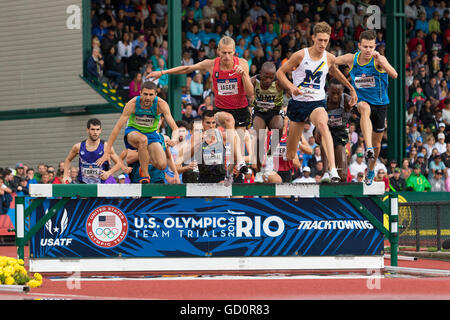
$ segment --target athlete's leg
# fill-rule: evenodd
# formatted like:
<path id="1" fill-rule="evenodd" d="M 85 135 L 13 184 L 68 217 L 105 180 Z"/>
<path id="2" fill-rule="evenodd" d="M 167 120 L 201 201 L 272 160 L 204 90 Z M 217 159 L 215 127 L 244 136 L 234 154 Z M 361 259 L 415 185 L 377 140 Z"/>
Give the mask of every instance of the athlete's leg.
<path id="1" fill-rule="evenodd" d="M 287 137 L 286 158 L 289 160 L 293 160 L 297 155 L 297 151 L 299 142 L 302 136 L 304 126 L 304 122 L 298 122 L 290 121 L 289 124 L 289 131 Z"/>
<path id="2" fill-rule="evenodd" d="M 323 162 L 323 168 L 324 172 L 328 172 L 328 160 L 325 151 L 321 142 L 321 135 L 320 131 L 316 129 L 313 133 L 314 135 L 315 142 L 320 146 L 321 154 L 321 159 Z"/>
<path id="3" fill-rule="evenodd" d="M 225 129 L 227 142 L 230 144 L 232 154 L 236 154 L 236 158 L 232 158 L 231 161 L 237 161 L 234 163 L 237 163 L 239 168 L 238 169 L 246 173 L 247 169 L 244 158 L 245 133 L 246 127 L 236 127 L 235 124 L 236 122 L 232 114 L 224 111 L 220 111 L 216 113 L 216 120 L 217 124 Z M 237 153 L 233 152 L 236 148 Z"/>
<path id="4" fill-rule="evenodd" d="M 313 110 L 310 116 L 310 120 L 314 125 L 321 133 L 321 144 L 325 150 L 325 154 L 328 160 L 329 171 L 336 169 L 335 163 L 334 150 L 333 140 L 328 126 L 328 115 L 324 108 L 320 107 Z"/>
<path id="5" fill-rule="evenodd" d="M 374 159 L 371 161 L 369 161 L 369 170 L 374 170 L 376 164 L 376 160 L 378 159 L 380 153 L 381 147 L 381 143 L 383 136 L 384 133 L 382 131 L 381 133 L 373 131 L 372 138 L 375 155 L 374 154 Z"/>
<path id="6" fill-rule="evenodd" d="M 255 115 L 253 119 L 253 129 L 255 133 L 257 139 L 256 146 L 256 150 L 257 168 L 259 172 L 261 168 L 262 159 L 263 160 L 264 159 L 265 151 L 265 147 L 267 135 L 266 124 L 264 120 L 264 119 L 259 116 Z"/>
<path id="7" fill-rule="evenodd" d="M 275 115 L 271 120 L 269 123 L 269 129 L 272 130 L 272 134 L 275 132 L 273 131 L 278 131 L 278 138 L 277 145 L 278 145 L 281 139 L 283 134 L 284 122 L 284 118 L 280 115 Z"/>
<path id="8" fill-rule="evenodd" d="M 360 121 L 360 125 L 366 147 L 368 149 L 373 147 L 372 136 L 373 128 L 372 123 L 370 117 L 371 113 L 371 109 L 369 104 L 364 101 L 362 101 L 357 104 L 358 113 L 359 112 L 361 116 Z"/>
<path id="9" fill-rule="evenodd" d="M 137 149 L 139 160 L 141 167 L 142 177 L 149 177 L 148 167 L 150 160 L 148 149 L 147 150 L 148 141 L 147 137 L 143 134 L 137 131 L 133 131 L 127 134 L 127 139 L 128 143 L 132 146 Z"/>
<path id="10" fill-rule="evenodd" d="M 347 158 L 345 146 L 341 145 L 342 144 L 337 144 L 335 147 L 335 154 L 336 164 L 339 176 L 341 177 L 341 182 L 346 182 L 347 176 L 347 166 L 348 168 L 347 162 Z"/>
<path id="11" fill-rule="evenodd" d="M 163 148 L 160 142 L 154 142 L 149 145 L 148 146 L 148 152 L 150 156 L 149 161 L 150 159 L 150 162 L 153 166 L 154 167 L 159 170 L 165 170 L 167 166 L 167 158 Z"/>

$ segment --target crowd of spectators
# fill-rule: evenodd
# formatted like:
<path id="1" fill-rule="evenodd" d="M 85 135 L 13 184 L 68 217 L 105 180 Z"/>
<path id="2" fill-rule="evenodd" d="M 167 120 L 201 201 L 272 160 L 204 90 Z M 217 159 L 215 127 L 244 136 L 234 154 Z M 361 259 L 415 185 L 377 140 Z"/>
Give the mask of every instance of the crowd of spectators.
<path id="1" fill-rule="evenodd" d="M 183 0 L 182 5 L 182 60 L 180 64 L 187 65 L 215 57 L 217 44 L 222 35 L 232 36 L 236 42 L 236 54 L 248 60 L 251 76 L 258 74 L 263 62 L 272 60 L 278 68 L 292 53 L 311 44 L 311 34 L 314 24 L 320 21 L 327 21 L 332 27 L 329 51 L 336 55 L 357 51 L 358 34 L 367 29 L 366 5 L 376 4 L 384 12 L 386 0 L 364 0 L 357 4 L 350 0 L 255 1 L 247 0 Z M 449 135 L 450 117 L 450 48 L 449 8 L 446 1 L 405 0 L 406 26 L 406 100 L 404 106 L 388 106 L 406 109 L 406 156 L 400 163 L 387 157 L 387 130 L 383 139 L 379 162 L 376 167 L 376 180 L 385 182 L 386 191 L 450 191 L 450 139 Z M 168 11 L 167 0 L 152 1 L 140 0 L 92 0 L 91 20 L 92 24 L 92 57 L 88 60 L 87 70 L 93 77 L 106 77 L 112 87 L 127 90 L 129 99 L 139 94 L 140 86 L 149 72 L 167 68 L 168 54 Z M 56 168 L 41 163 L 35 171 L 19 162 L 14 168 L 0 169 L 0 194 L 3 204 L 7 202 L 7 193 L 27 194 L 29 183 L 60 183 L 63 171 L 62 163 Z M 214 99 L 210 74 L 195 73 L 186 76 L 186 84 L 182 88 L 182 118 L 191 132 L 194 121 L 199 120 L 204 110 L 214 110 Z M 362 182 L 367 166 L 363 157 L 364 140 L 360 130 L 358 113 L 354 110 L 349 125 L 349 142 L 347 146 L 349 165 L 347 181 Z M 308 124 L 303 132 L 314 152 L 310 155 L 299 153 L 301 168 L 295 168 L 294 182 L 319 182 L 323 167 L 320 151 L 312 134 L 313 126 Z M 377 31 L 377 51 L 385 55 L 386 44 L 385 39 L 386 21 L 383 16 L 381 29 Z M 169 78 L 165 75 L 158 79 L 159 95 L 164 98 L 167 94 Z M 121 175 L 117 178 L 111 177 L 110 183 L 130 183 L 127 175 Z M 71 177 L 76 178 L 78 168 L 71 168 Z M 244 182 L 254 182 L 254 177 L 245 177 Z M 349 68 L 342 68 L 343 73 L 348 76 Z"/>

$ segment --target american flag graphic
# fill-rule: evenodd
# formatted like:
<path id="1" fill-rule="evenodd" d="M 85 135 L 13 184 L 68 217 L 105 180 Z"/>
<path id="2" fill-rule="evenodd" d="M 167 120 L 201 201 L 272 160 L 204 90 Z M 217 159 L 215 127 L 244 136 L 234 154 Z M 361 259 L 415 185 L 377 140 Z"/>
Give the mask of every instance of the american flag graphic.
<path id="1" fill-rule="evenodd" d="M 115 222 L 116 218 L 114 215 L 102 215 L 98 217 L 99 225 L 99 227 L 114 227 L 116 226 Z"/>

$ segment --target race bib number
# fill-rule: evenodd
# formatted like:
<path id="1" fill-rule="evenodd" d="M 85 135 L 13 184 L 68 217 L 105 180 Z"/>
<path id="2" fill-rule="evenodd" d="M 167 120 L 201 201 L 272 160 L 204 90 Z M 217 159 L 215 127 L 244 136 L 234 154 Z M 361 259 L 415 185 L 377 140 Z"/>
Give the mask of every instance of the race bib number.
<path id="1" fill-rule="evenodd" d="M 95 165 L 90 165 L 88 166 L 83 166 L 82 169 L 82 175 L 87 178 L 97 178 L 99 177 L 101 172 L 101 168 L 100 168 Z"/>
<path id="2" fill-rule="evenodd" d="M 143 116 L 135 116 L 135 123 L 139 125 L 139 126 L 148 127 L 152 127 L 154 123 L 155 119 L 154 117 L 145 115 L 141 115 Z"/>
<path id="3" fill-rule="evenodd" d="M 328 121 L 328 125 L 331 127 L 337 127 L 342 125 L 343 123 L 343 121 L 342 117 L 340 117 L 330 116 Z"/>
<path id="4" fill-rule="evenodd" d="M 354 81 L 356 89 L 357 88 L 371 88 L 375 87 L 375 77 L 373 76 L 367 76 L 363 74 L 362 76 L 356 76 Z"/>
<path id="5" fill-rule="evenodd" d="M 238 94 L 238 80 L 236 79 L 218 79 L 217 82 L 218 94 L 221 95 L 225 96 L 230 95 L 234 95 Z"/>
<path id="6" fill-rule="evenodd" d="M 257 105 L 259 108 L 266 109 L 273 109 L 275 107 L 275 103 L 273 102 L 261 101 L 257 101 Z"/>
<path id="7" fill-rule="evenodd" d="M 100 183 L 101 181 L 100 176 L 101 172 L 101 168 L 99 167 L 95 164 L 88 164 L 86 163 L 81 165 L 82 182 L 90 184 L 95 183 Z"/>

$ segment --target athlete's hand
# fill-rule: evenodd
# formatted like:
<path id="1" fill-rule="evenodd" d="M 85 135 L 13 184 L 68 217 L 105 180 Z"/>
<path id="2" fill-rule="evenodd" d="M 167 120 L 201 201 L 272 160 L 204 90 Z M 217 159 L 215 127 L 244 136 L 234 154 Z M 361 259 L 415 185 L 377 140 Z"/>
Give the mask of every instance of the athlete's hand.
<path id="1" fill-rule="evenodd" d="M 237 73 L 241 75 L 243 75 L 245 71 L 243 67 L 241 65 L 237 65 L 235 66 L 234 66 L 233 70 Z"/>
<path id="2" fill-rule="evenodd" d="M 378 51 L 375 50 L 372 55 L 375 61 L 378 61 L 381 55 Z"/>
<path id="3" fill-rule="evenodd" d="M 102 157 L 99 158 L 96 162 L 97 166 L 102 166 L 107 160 L 109 163 L 110 159 L 110 153 L 106 151 L 105 151 Z"/>
<path id="4" fill-rule="evenodd" d="M 100 174 L 100 178 L 103 180 L 107 180 L 111 175 L 111 172 L 109 171 L 104 171 L 102 170 Z"/>
<path id="5" fill-rule="evenodd" d="M 302 93 L 300 89 L 300 88 L 297 87 L 293 85 L 292 86 L 290 90 L 291 96 L 295 96 L 302 95 Z"/>
<path id="6" fill-rule="evenodd" d="M 153 78 L 153 79 L 157 79 L 163 75 L 162 71 L 153 71 L 149 73 L 146 77 L 146 79 Z"/>
<path id="7" fill-rule="evenodd" d="M 125 172 L 123 173 L 130 174 L 132 171 L 132 167 L 127 167 L 121 171 Z"/>

